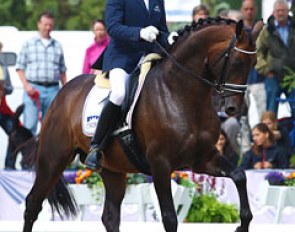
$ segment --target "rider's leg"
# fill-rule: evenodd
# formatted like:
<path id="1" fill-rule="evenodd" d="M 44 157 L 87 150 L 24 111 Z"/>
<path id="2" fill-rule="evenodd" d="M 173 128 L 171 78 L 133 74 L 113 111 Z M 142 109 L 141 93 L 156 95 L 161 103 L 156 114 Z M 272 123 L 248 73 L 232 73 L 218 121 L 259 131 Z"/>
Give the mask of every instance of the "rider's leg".
<path id="1" fill-rule="evenodd" d="M 94 135 L 91 142 L 90 152 L 85 160 L 85 164 L 88 169 L 99 171 L 100 169 L 100 163 L 102 155 L 102 151 L 105 145 L 108 140 L 110 134 L 118 122 L 120 118 L 121 106 L 123 102 L 125 96 L 126 86 L 129 76 L 124 70 L 116 68 L 110 71 L 109 75 L 112 91 L 109 100 L 104 107 L 102 112 Z"/>

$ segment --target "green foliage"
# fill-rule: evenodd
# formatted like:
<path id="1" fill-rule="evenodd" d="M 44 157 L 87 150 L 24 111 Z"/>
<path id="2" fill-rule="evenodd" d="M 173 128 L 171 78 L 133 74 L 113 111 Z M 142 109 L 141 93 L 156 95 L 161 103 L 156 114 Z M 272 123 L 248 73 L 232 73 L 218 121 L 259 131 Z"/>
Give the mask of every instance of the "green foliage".
<path id="1" fill-rule="evenodd" d="M 186 221 L 189 222 L 204 222 L 209 223 L 213 222 L 226 223 L 233 223 L 238 222 L 239 218 L 239 214 L 237 209 L 235 205 L 227 204 L 218 202 L 218 201 L 215 195 L 211 194 L 198 194 L 200 195 L 195 195 L 190 209 L 187 216 Z"/>
<path id="2" fill-rule="evenodd" d="M 127 178 L 126 182 L 128 185 L 133 184 L 139 184 L 148 182 L 147 177 L 148 176 L 138 173 L 129 173 L 127 174 Z"/>
<path id="3" fill-rule="evenodd" d="M 0 25 L 3 26 L 14 26 L 18 28 L 26 28 L 26 20 L 29 16 L 29 13 L 26 8 L 26 0 L 1 0 L 0 9 L 0 13 L 1 17 L 0 18 Z"/>
<path id="4" fill-rule="evenodd" d="M 40 13 L 45 10 L 49 10 L 54 14 L 55 18 L 55 30 L 89 30 L 93 21 L 96 19 L 104 19 L 105 0 L 57 0 L 1 0 L 0 9 L 0 25 L 13 26 L 17 27 L 20 30 L 37 30 L 37 19 Z"/>
<path id="5" fill-rule="evenodd" d="M 286 66 L 284 67 L 285 73 L 284 78 L 282 80 L 280 84 L 282 88 L 286 88 L 289 93 L 295 88 L 295 71 L 294 71 L 290 68 Z"/>
<path id="6" fill-rule="evenodd" d="M 90 176 L 85 179 L 85 184 L 86 182 L 87 186 L 91 191 L 91 195 L 95 198 L 97 202 L 102 202 L 102 201 L 104 197 L 104 187 L 101 176 L 96 172 L 92 172 L 91 176 Z"/>
<path id="7" fill-rule="evenodd" d="M 85 179 L 85 182 L 90 189 L 96 188 L 99 187 L 99 188 L 103 187 L 103 184 L 101 176 L 97 172 L 93 172 L 90 176 Z"/>
<path id="8" fill-rule="evenodd" d="M 295 169 L 295 154 L 293 154 L 290 159 L 290 167 L 291 169 Z"/>

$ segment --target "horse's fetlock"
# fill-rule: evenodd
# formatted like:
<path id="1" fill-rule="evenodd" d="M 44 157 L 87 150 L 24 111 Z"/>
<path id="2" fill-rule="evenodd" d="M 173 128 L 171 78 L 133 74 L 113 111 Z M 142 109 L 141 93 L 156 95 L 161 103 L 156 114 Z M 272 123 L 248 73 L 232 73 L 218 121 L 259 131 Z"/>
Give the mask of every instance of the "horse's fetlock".
<path id="1" fill-rule="evenodd" d="M 31 223 L 33 223 L 37 220 L 38 216 L 38 213 L 35 213 L 31 212 L 30 214 L 30 212 L 26 210 L 24 214 L 24 218 L 26 222 L 27 221 Z"/>
<path id="2" fill-rule="evenodd" d="M 176 232 L 177 230 L 178 223 L 177 218 L 177 216 L 175 215 L 167 214 L 163 214 L 162 216 L 162 220 L 166 231 L 172 232 Z"/>
<path id="3" fill-rule="evenodd" d="M 240 215 L 241 221 L 248 223 L 253 219 L 253 215 L 251 211 L 247 210 L 241 210 Z"/>

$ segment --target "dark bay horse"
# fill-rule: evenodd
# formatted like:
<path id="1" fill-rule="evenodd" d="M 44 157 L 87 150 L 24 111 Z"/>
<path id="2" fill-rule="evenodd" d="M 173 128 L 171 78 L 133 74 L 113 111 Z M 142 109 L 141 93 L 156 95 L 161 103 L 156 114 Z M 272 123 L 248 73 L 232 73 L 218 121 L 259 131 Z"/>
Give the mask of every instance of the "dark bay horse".
<path id="1" fill-rule="evenodd" d="M 178 223 L 171 192 L 170 176 L 173 171 L 185 167 L 190 168 L 195 172 L 231 178 L 236 185 L 240 198 L 240 212 L 241 224 L 236 231 L 241 232 L 247 232 L 252 216 L 248 201 L 246 186 L 246 177 L 245 172 L 239 169 L 234 170 L 228 161 L 221 156 L 215 147 L 219 134 L 220 122 L 211 102 L 212 94 L 215 89 L 222 94 L 230 93 L 225 105 L 229 111 L 233 112 L 240 107 L 248 73 L 256 61 L 256 50 L 255 41 L 264 23 L 258 22 L 251 33 L 246 33 L 243 29 L 243 23 L 217 18 L 201 21 L 186 28 L 161 62 L 152 68 L 147 77 L 133 117 L 133 128 L 137 141 L 149 164 L 161 210 L 162 220 L 166 231 L 176 232 Z M 67 166 L 74 158 L 77 150 L 87 153 L 91 140 L 82 133 L 81 120 L 81 113 L 85 99 L 93 84 L 93 76 L 83 75 L 72 80 L 63 87 L 53 102 L 44 120 L 39 138 L 39 144 L 37 158 L 36 180 L 26 199 L 25 221 L 23 231 L 30 232 L 42 208 L 42 203 L 47 196 L 50 203 L 62 215 L 70 216 L 76 210 L 74 202 L 61 177 L 63 172 Z M 103 169 L 101 173 L 106 192 L 102 221 L 107 231 L 119 232 L 121 204 L 125 193 L 126 173 L 133 173 L 140 172 L 131 163 L 124 153 L 118 138 L 114 136 L 108 144 L 103 159 Z"/>

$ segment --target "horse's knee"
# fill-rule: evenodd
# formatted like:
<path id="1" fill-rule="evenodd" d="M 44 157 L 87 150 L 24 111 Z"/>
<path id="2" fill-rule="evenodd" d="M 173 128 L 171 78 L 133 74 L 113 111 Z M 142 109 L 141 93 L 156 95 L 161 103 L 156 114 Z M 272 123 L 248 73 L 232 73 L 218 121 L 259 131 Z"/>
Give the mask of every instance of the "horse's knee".
<path id="1" fill-rule="evenodd" d="M 237 186 L 241 185 L 245 185 L 246 183 L 246 175 L 244 170 L 240 168 L 235 169 L 234 171 L 230 172 L 230 176 Z"/>

